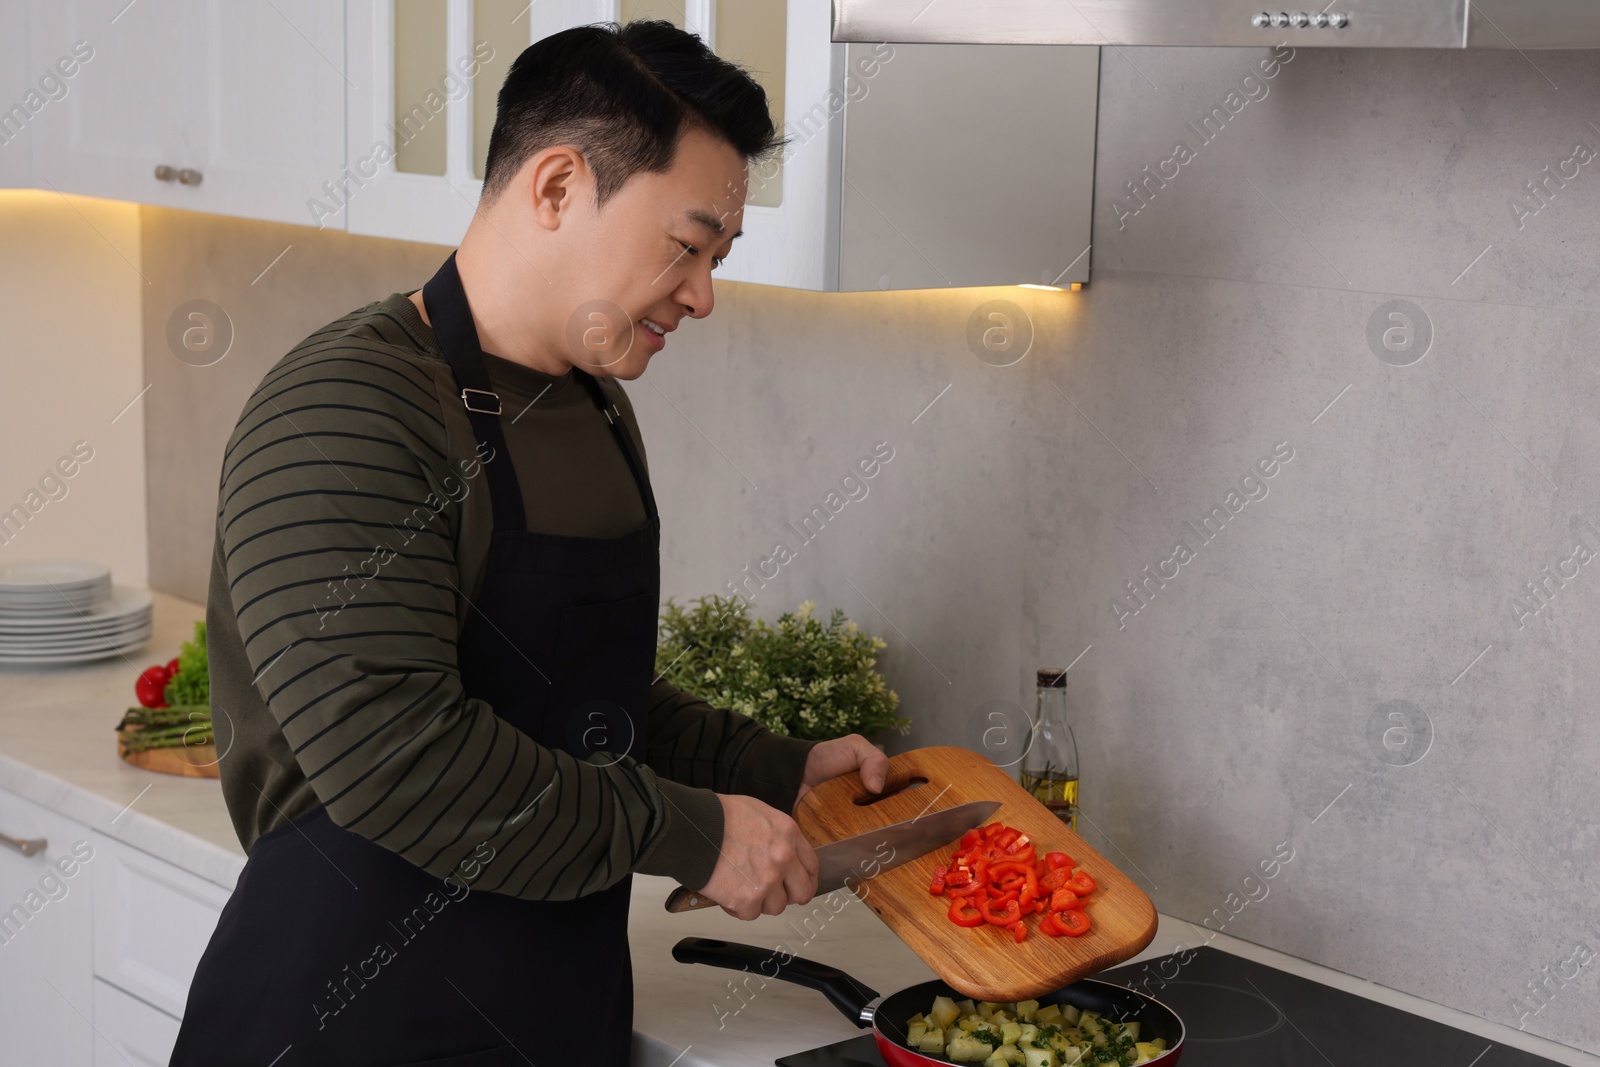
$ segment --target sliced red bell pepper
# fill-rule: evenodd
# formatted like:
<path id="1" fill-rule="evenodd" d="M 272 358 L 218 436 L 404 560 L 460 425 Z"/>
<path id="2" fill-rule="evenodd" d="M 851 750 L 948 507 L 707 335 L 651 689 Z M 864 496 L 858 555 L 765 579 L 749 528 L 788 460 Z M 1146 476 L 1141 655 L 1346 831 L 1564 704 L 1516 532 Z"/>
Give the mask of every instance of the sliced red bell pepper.
<path id="1" fill-rule="evenodd" d="M 1026 833 L 1021 833 L 1012 841 L 1002 846 L 1005 852 L 1012 854 L 1020 853 L 1025 849 L 1032 847 L 1029 837 Z"/>
<path id="2" fill-rule="evenodd" d="M 1078 897 L 1070 890 L 1064 887 L 1052 892 L 1049 898 L 1048 906 L 1051 911 L 1058 911 L 1071 909 L 1079 906 Z"/>
<path id="3" fill-rule="evenodd" d="M 1040 915 L 1040 930 L 1050 936 L 1080 936 L 1091 927 L 1081 899 L 1096 890 L 1093 878 L 1075 867 L 1075 861 L 1063 851 L 1039 855 L 1036 843 L 1020 830 L 997 822 L 967 830 L 947 864 L 937 867 L 929 893 L 950 896 L 949 919 L 967 928 L 987 923 L 1008 928 L 1017 942 L 1026 939 L 1025 915 Z"/>
<path id="4" fill-rule="evenodd" d="M 1087 896 L 1096 890 L 1097 885 L 1093 878 L 1086 872 L 1080 869 L 1073 872 L 1069 878 L 1062 885 L 1078 896 Z"/>
<path id="5" fill-rule="evenodd" d="M 973 928 L 983 925 L 985 921 L 985 917 L 979 907 L 975 907 L 967 896 L 961 895 L 952 895 L 952 899 L 948 914 L 950 920 L 960 926 L 969 928 Z"/>
<path id="6" fill-rule="evenodd" d="M 985 899 L 978 899 L 978 908 L 984 920 L 995 925 L 1008 926 L 1021 920 L 1020 907 L 1014 897 L 1001 900 Z"/>
<path id="7" fill-rule="evenodd" d="M 1091 926 L 1090 920 L 1084 911 L 1080 909 L 1070 909 L 1068 910 L 1051 912 L 1050 916 L 1054 923 L 1067 936 L 1076 937 L 1088 932 Z"/>

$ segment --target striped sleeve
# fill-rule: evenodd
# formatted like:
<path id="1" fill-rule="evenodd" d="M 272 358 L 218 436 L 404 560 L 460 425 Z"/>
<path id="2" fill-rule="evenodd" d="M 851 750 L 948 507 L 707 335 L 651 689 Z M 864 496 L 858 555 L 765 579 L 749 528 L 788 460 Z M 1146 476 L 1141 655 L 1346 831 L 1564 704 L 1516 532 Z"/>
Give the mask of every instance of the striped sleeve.
<path id="1" fill-rule="evenodd" d="M 539 745 L 463 691 L 456 656 L 457 613 L 465 603 L 455 552 L 455 505 L 446 504 L 447 433 L 432 375 L 387 345 L 345 335 L 319 345 L 315 335 L 270 372 L 247 403 L 225 453 L 219 492 L 219 550 L 243 649 L 257 686 L 305 777 L 332 820 L 443 879 L 484 842 L 495 850 L 478 888 L 526 899 L 572 899 L 611 886 L 631 870 L 669 875 L 691 888 L 703 887 L 715 866 L 723 831 L 721 804 L 710 789 L 671 782 L 630 758 L 598 753 L 590 762 Z"/>
<path id="2" fill-rule="evenodd" d="M 708 788 L 717 792 L 751 795 L 787 814 L 792 812 L 808 754 L 816 742 L 781 735 L 739 712 L 713 707 L 702 699 L 683 692 L 665 680 L 658 680 L 652 690 L 647 732 L 647 763 L 657 774 L 686 785 Z"/>

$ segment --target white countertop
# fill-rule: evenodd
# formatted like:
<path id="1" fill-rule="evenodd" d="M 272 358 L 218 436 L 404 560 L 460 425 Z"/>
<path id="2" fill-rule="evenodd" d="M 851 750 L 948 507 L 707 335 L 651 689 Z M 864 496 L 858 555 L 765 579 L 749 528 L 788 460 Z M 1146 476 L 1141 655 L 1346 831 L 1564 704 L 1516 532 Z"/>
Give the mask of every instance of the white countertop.
<path id="1" fill-rule="evenodd" d="M 820 897 L 805 907 L 744 923 L 715 908 L 677 915 L 666 914 L 663 901 L 676 884 L 666 877 L 635 875 L 631 901 L 630 930 L 635 986 L 636 1053 L 651 1064 L 687 1067 L 742 1067 L 861 1034 L 818 992 L 776 981 L 750 981 L 755 994 L 741 1001 L 728 991 L 736 972 L 673 961 L 670 947 L 684 936 L 707 936 L 785 950 L 840 968 L 885 995 L 934 977 L 934 973 L 853 895 L 840 890 L 830 907 Z M 143 667 L 170 660 L 204 614 L 204 606 L 155 592 L 154 633 L 144 651 L 86 666 L 24 669 L 0 666 L 0 786 L 231 890 L 245 861 L 216 781 L 150 773 L 118 759 L 113 729 L 133 700 L 133 682 Z M 1600 1067 L 1600 1058 L 1224 935 L 1211 935 L 1214 947 L 1480 1035 L 1488 1042 L 1516 1047 L 1574 1067 Z M 1155 941 L 1136 961 L 1203 944 L 1209 932 L 1163 914 Z"/>
<path id="2" fill-rule="evenodd" d="M 232 890 L 245 859 L 223 802 L 220 784 L 216 779 L 188 778 L 150 772 L 124 762 L 117 754 L 115 728 L 128 708 L 136 705 L 134 682 L 146 667 L 176 658 L 180 643 L 193 637 L 195 621 L 204 619 L 204 606 L 154 591 L 153 635 L 143 650 L 85 665 L 23 668 L 0 665 L 0 787 Z"/>

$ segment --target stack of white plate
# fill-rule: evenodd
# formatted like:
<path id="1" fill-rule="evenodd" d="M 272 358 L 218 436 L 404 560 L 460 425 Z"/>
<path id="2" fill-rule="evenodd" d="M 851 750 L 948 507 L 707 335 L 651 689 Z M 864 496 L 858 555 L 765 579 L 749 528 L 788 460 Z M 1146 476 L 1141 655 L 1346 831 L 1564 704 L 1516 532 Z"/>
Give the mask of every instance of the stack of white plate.
<path id="1" fill-rule="evenodd" d="M 112 584 L 109 569 L 100 564 L 76 561 L 38 561 L 0 565 L 0 664 L 36 665 L 85 662 L 136 650 L 149 640 L 152 626 L 152 599 L 146 591 Z"/>

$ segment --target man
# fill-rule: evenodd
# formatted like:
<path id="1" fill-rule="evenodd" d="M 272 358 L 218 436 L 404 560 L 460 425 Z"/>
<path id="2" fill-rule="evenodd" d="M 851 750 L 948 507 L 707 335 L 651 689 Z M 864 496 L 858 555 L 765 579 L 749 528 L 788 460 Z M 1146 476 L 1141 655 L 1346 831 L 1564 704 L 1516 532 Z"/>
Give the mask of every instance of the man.
<path id="1" fill-rule="evenodd" d="M 711 707 L 655 678 L 659 525 L 632 409 L 616 379 L 636 379 L 682 319 L 712 312 L 712 270 L 739 234 L 748 162 L 779 146 L 762 91 L 748 76 L 665 22 L 569 29 L 533 45 L 516 60 L 499 95 L 481 205 L 460 246 L 422 290 L 371 303 L 312 334 L 263 377 L 224 452 L 207 624 L 215 713 L 224 723 L 223 793 L 249 859 L 195 976 L 172 1064 L 500 1065 L 572 1058 L 604 1066 L 627 1062 L 633 1008 L 627 924 L 631 871 L 669 875 L 747 920 L 811 899 L 817 860 L 788 813 L 808 788 L 850 770 L 879 791 L 888 760 L 860 735 L 814 744 L 776 735 L 744 716 Z"/>

